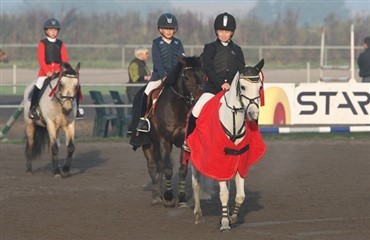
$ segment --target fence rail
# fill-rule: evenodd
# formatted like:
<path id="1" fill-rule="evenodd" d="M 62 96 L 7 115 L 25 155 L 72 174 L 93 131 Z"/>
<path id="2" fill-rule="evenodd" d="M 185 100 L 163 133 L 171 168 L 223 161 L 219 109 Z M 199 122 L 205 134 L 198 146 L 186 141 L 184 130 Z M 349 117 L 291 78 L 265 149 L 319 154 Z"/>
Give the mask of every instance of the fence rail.
<path id="1" fill-rule="evenodd" d="M 297 60 L 306 61 L 312 61 L 316 60 L 318 62 L 320 53 L 321 45 L 288 45 L 284 46 L 278 45 L 272 45 L 268 46 L 260 45 L 241 45 L 241 47 L 248 57 L 248 61 L 256 61 L 264 57 L 268 57 L 274 61 L 283 61 L 291 63 L 297 63 Z M 98 54 L 100 60 L 105 58 L 111 61 L 121 61 L 121 67 L 123 68 L 127 67 L 128 62 L 131 61 L 134 55 L 134 49 L 140 45 L 97 44 L 69 44 L 68 49 L 79 49 L 84 52 L 87 49 L 94 49 L 98 51 L 93 55 L 92 51 L 89 51 L 84 54 L 79 54 L 81 53 L 69 50 L 70 58 L 89 61 L 95 61 Z M 21 44 L 1 43 L 0 47 L 11 54 L 9 54 L 12 60 L 19 60 L 34 59 L 37 46 L 37 44 Z M 350 44 L 347 46 L 341 46 L 337 45 L 329 46 L 325 46 L 324 52 L 325 54 L 324 58 L 326 64 L 328 59 L 341 60 L 345 59 L 349 56 Z M 183 45 L 188 56 L 199 55 L 202 53 L 204 45 Z M 355 46 L 354 48 L 357 54 L 364 48 L 361 46 Z M 22 52 L 22 49 L 35 49 L 28 52 Z M 152 45 L 146 44 L 141 45 L 150 49 Z M 293 50 L 300 54 L 287 54 Z M 332 53 L 332 57 L 329 57 L 329 52 Z M 108 53 L 113 49 L 115 51 Z M 76 56 L 73 55 L 75 52 Z M 102 49 L 106 51 L 101 51 Z"/>

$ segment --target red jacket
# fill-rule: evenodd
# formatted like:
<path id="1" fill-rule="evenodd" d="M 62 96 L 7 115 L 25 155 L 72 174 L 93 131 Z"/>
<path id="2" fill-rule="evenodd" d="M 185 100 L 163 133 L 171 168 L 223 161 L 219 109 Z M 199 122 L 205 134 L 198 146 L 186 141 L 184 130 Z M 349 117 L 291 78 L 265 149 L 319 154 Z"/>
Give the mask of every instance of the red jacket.
<path id="1" fill-rule="evenodd" d="M 193 133 L 187 138 L 187 143 L 191 149 L 190 158 L 194 167 L 201 173 L 206 176 L 219 181 L 228 180 L 233 178 L 238 171 L 241 177 L 246 178 L 250 167 L 261 159 L 265 153 L 266 147 L 263 141 L 261 134 L 257 125 L 254 121 L 246 123 L 246 134 L 241 142 L 236 145 L 227 137 L 222 127 L 219 117 L 219 109 L 221 105 L 220 100 L 224 93 L 222 91 L 214 97 L 204 106 L 196 123 L 197 126 Z M 241 153 L 234 155 L 225 154 L 225 148 L 231 149 L 236 151 L 240 151 L 244 149 L 249 149 Z"/>
<path id="2" fill-rule="evenodd" d="M 45 74 L 49 71 L 54 72 L 59 72 L 61 69 L 59 64 L 57 63 L 55 63 L 47 64 L 45 60 L 45 46 L 43 42 L 41 40 L 38 45 L 38 59 L 40 67 L 38 75 L 38 77 L 43 76 L 48 76 Z M 62 43 L 61 48 L 61 58 L 62 62 L 68 62 L 69 60 L 66 48 L 64 43 Z"/>

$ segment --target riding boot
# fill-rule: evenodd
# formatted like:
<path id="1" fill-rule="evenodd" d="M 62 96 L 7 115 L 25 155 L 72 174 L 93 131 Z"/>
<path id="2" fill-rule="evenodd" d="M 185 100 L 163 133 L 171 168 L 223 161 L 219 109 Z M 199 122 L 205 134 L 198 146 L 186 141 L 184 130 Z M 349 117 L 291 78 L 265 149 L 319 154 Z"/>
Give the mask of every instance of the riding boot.
<path id="1" fill-rule="evenodd" d="M 149 132 L 150 130 L 150 124 L 148 119 L 144 117 L 147 110 L 146 108 L 147 106 L 147 97 L 148 97 L 144 92 L 141 101 L 141 113 L 138 125 L 137 124 L 136 130 L 140 132 Z"/>
<path id="2" fill-rule="evenodd" d="M 32 95 L 30 108 L 28 116 L 29 116 L 29 118 L 37 120 L 39 117 L 37 110 L 37 106 L 39 95 L 39 91 L 41 90 L 36 87 L 38 86 L 34 86 L 33 92 Z"/>
<path id="3" fill-rule="evenodd" d="M 188 152 L 191 152 L 191 150 L 189 146 L 188 146 L 186 142 L 186 138 L 193 132 L 196 126 L 196 121 L 197 119 L 191 112 L 189 117 L 186 131 L 185 140 L 182 146 L 183 149 Z"/>

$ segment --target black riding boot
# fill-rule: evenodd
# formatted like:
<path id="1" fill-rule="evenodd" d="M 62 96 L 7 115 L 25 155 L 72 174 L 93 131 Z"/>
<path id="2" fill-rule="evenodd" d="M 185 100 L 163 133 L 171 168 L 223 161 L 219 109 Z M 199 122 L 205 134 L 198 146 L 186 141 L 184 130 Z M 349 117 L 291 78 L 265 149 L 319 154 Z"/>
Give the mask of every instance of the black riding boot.
<path id="1" fill-rule="evenodd" d="M 148 119 L 144 117 L 147 109 L 146 110 L 147 104 L 147 97 L 148 97 L 144 92 L 141 101 L 141 113 L 138 125 L 137 124 L 136 130 L 140 132 L 149 132 L 150 130 L 150 124 Z"/>
<path id="2" fill-rule="evenodd" d="M 30 108 L 28 116 L 32 119 L 39 119 L 39 116 L 37 112 L 37 106 L 39 95 L 39 91 L 41 90 L 36 87 L 38 86 L 34 86 L 34 87 L 32 95 Z"/>
<path id="3" fill-rule="evenodd" d="M 191 152 L 191 150 L 187 144 L 186 142 L 186 138 L 193 132 L 196 126 L 196 121 L 197 119 L 191 112 L 189 117 L 186 131 L 185 140 L 182 146 L 183 149 L 188 152 Z"/>

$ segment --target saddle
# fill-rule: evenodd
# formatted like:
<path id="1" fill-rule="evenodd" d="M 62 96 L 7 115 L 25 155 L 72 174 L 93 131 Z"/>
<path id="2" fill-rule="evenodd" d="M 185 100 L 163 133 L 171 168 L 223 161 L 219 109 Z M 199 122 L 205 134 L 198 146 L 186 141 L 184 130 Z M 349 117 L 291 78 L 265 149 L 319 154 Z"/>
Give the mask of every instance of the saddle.
<path id="1" fill-rule="evenodd" d="M 39 102 L 46 89 L 48 85 L 51 87 L 50 82 L 51 84 L 51 81 L 55 79 L 57 77 L 56 75 L 53 79 L 53 77 L 49 77 L 45 79 L 42 87 L 40 90 L 38 98 L 38 101 L 36 102 Z M 28 97 L 29 101 L 32 97 L 33 93 L 33 89 L 32 89 L 29 94 Z"/>
<path id="2" fill-rule="evenodd" d="M 148 97 L 147 100 L 147 110 L 145 114 L 146 117 L 149 118 L 153 116 L 157 101 L 159 98 L 164 88 L 164 86 L 163 81 L 159 87 L 155 89 L 150 92 Z"/>

